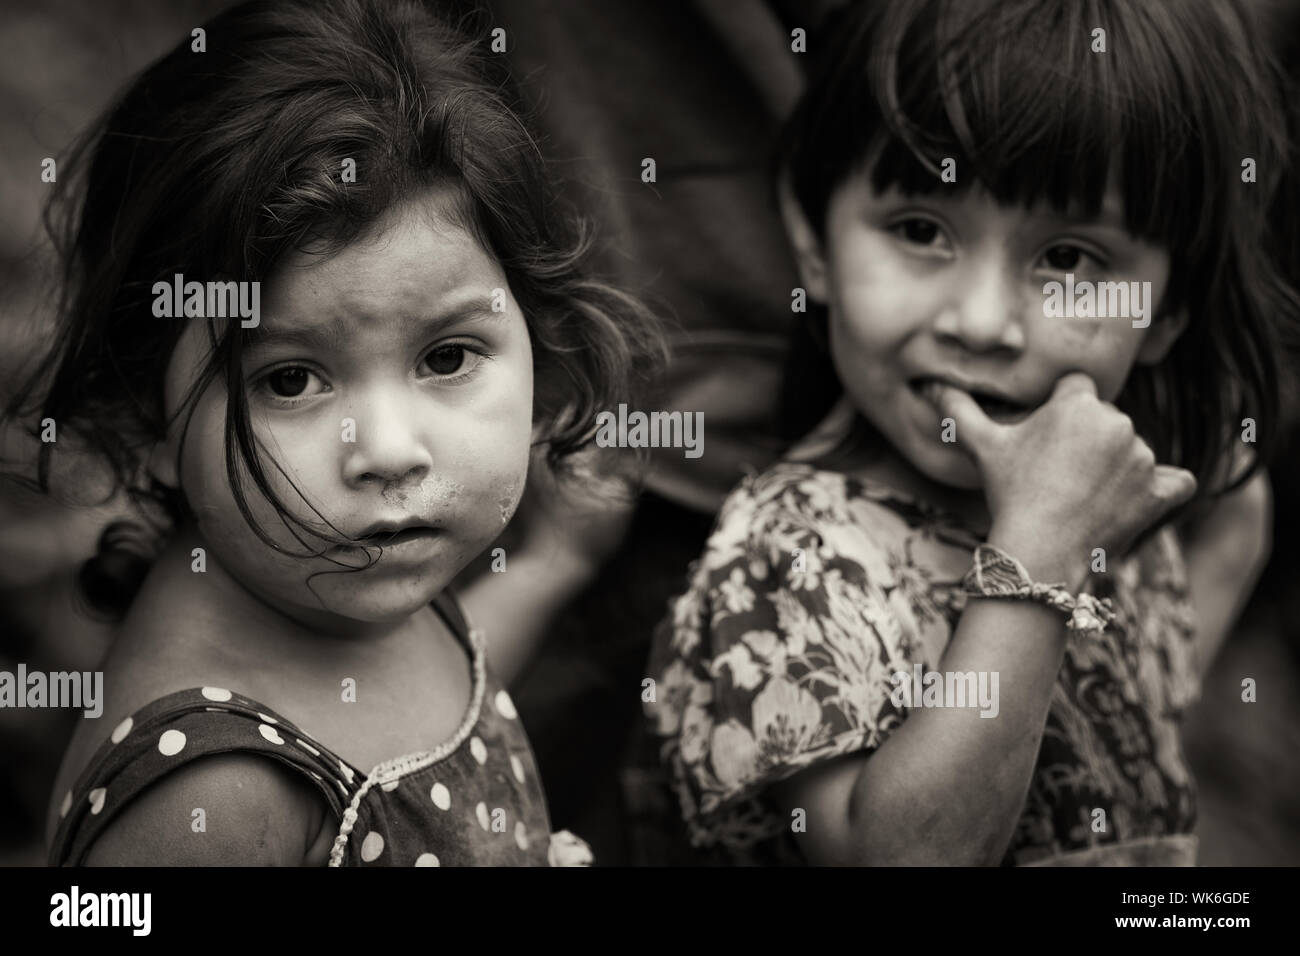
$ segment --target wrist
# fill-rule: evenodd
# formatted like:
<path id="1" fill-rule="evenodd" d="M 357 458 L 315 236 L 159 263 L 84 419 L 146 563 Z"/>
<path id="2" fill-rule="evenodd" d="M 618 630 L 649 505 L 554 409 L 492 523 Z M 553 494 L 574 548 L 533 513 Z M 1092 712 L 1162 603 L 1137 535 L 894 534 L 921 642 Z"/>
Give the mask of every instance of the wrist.
<path id="1" fill-rule="evenodd" d="M 1020 562 L 1034 581 L 1046 583 L 1064 583 L 1071 592 L 1081 589 L 1089 572 L 1088 550 L 1062 540 L 1046 528 L 1027 529 L 995 522 L 987 538 L 987 543 L 1002 550 Z"/>
<path id="2" fill-rule="evenodd" d="M 977 598 L 1011 599 L 1035 601 L 1069 615 L 1067 628 L 1076 633 L 1094 635 L 1103 632 L 1114 619 L 1113 602 L 1082 591 L 1068 571 L 1060 579 L 1047 581 L 1037 579 L 1019 559 L 996 544 L 985 542 L 976 548 L 971 569 L 963 579 L 963 591 Z"/>

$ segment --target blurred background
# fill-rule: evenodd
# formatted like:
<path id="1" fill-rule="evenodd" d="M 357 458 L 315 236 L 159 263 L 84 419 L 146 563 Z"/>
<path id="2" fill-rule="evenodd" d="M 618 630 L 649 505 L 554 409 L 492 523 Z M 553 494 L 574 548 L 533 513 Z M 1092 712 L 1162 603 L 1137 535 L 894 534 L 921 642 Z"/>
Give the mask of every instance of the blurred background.
<path id="1" fill-rule="evenodd" d="M 512 62 L 568 195 L 590 211 L 602 230 L 604 267 L 663 310 L 674 326 L 674 357 L 663 405 L 705 411 L 710 453 L 693 464 L 677 457 L 660 460 L 627 542 L 600 580 L 570 609 L 516 695 L 547 783 L 554 827 L 571 829 L 590 841 L 600 864 L 640 861 L 636 819 L 664 810 L 635 768 L 641 683 L 651 630 L 700 550 L 718 503 L 746 467 L 763 467 L 777 449 L 772 424 L 794 275 L 766 182 L 772 137 L 801 86 L 800 66 L 788 43 L 792 27 L 810 27 L 833 0 L 489 0 L 495 21 L 507 28 Z M 0 10 L 0 395 L 10 398 L 21 366 L 49 335 L 52 255 L 40 229 L 42 158 L 57 158 L 127 79 L 229 3 L 210 0 L 1 0 Z M 1239 626 L 1215 663 L 1188 723 L 1185 743 L 1200 790 L 1201 865 L 1300 865 L 1300 542 L 1291 536 L 1300 526 L 1300 444 L 1294 429 L 1272 473 L 1276 503 L 1273 559 Z M 0 487 L 0 670 L 95 670 L 111 638 L 111 626 L 78 610 L 73 577 L 121 501 L 69 508 L 2 483 Z M 4 709 L 0 711 L 0 865 L 43 864 L 42 827 L 54 775 L 78 711 Z M 1299 81 L 1300 0 L 1248 0 Z M 32 450 L 11 430 L 0 435 L 4 458 L 21 457 Z M 656 157 L 659 183 L 650 190 L 639 179 L 641 158 Z M 1240 703 L 1243 677 L 1258 681 L 1258 703 Z M 96 485 L 91 463 L 73 462 L 81 487 Z M 1300 208 L 1278 210 L 1294 236 Z M 1300 249 L 1285 250 L 1300 280 Z"/>

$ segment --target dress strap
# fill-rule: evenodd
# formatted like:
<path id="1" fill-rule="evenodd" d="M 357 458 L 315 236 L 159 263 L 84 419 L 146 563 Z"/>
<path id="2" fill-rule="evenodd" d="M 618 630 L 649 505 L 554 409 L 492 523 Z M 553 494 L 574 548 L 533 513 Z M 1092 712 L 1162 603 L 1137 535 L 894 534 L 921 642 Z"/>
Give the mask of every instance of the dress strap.
<path id="1" fill-rule="evenodd" d="M 444 621 L 457 639 L 468 647 L 472 647 L 471 628 L 459 599 L 449 589 L 445 589 L 431 600 L 431 605 Z"/>

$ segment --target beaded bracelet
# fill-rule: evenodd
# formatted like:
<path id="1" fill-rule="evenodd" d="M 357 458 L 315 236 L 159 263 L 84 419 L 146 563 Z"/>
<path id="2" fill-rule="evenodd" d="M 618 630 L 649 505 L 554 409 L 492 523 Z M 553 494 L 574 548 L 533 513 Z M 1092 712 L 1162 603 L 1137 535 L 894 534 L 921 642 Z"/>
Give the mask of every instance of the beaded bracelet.
<path id="1" fill-rule="evenodd" d="M 1022 599 L 1043 603 L 1068 615 L 1067 628 L 1072 632 L 1088 635 L 1100 635 L 1114 619 L 1115 613 L 1110 599 L 1083 593 L 1072 596 L 1064 583 L 1046 584 L 1034 582 L 1025 567 L 1018 560 L 992 545 L 982 544 L 975 549 L 973 566 L 963 579 L 963 589 L 967 595 L 976 597 Z"/>

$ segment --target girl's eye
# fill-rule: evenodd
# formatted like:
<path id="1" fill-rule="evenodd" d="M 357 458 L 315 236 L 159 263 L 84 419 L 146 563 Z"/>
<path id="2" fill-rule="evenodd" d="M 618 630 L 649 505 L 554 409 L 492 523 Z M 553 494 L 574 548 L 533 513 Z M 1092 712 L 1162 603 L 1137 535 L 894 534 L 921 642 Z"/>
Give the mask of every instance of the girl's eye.
<path id="1" fill-rule="evenodd" d="M 434 376 L 445 377 L 466 374 L 476 367 L 482 356 L 465 345 L 459 344 L 450 344 L 437 347 L 429 352 L 424 361 Z"/>
<path id="2" fill-rule="evenodd" d="M 928 219 L 914 217 L 898 221 L 889 229 L 908 243 L 919 246 L 937 248 L 945 245 L 942 231 L 938 223 Z"/>
<path id="3" fill-rule="evenodd" d="M 1044 253 L 1043 260 L 1045 264 L 1050 270 L 1058 272 L 1069 272 L 1077 270 L 1088 261 L 1100 265 L 1098 257 L 1077 246 L 1068 244 L 1060 244 L 1050 248 Z"/>
<path id="4" fill-rule="evenodd" d="M 288 366 L 276 370 L 268 374 L 264 380 L 266 385 L 277 398 L 298 398 L 303 397 L 315 375 L 307 368 L 300 366 Z"/>

